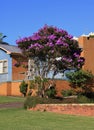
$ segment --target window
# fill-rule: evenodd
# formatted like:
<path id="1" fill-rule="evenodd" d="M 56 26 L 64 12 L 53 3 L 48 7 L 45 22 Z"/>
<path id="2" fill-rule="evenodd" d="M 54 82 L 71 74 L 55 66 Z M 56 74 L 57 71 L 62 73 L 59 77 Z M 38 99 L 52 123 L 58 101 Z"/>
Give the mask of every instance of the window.
<path id="1" fill-rule="evenodd" d="M 8 71 L 8 61 L 6 60 L 0 60 L 0 74 L 3 73 L 7 73 Z"/>

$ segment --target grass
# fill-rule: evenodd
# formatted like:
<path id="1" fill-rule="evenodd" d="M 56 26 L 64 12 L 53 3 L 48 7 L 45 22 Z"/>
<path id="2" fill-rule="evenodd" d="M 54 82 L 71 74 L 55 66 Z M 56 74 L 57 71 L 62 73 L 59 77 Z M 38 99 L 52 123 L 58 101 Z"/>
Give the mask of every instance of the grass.
<path id="1" fill-rule="evenodd" d="M 94 128 L 94 117 L 76 116 L 70 115 L 66 115 L 47 112 L 46 111 L 44 112 L 37 111 L 35 112 L 23 109 L 24 108 L 14 108 L 9 109 L 3 108 L 4 109 L 0 109 L 0 130 L 53 130 L 85 130 L 93 130 Z M 18 97 L 0 96 L 0 103 L 15 102 L 23 102 L 25 98 L 21 97 Z"/>
<path id="2" fill-rule="evenodd" d="M 22 109 L 0 109 L 0 130 L 93 130 L 94 128 L 94 117 L 75 116 L 69 115 L 62 115 L 54 113 L 46 112 L 41 112 L 39 111 L 35 112 Z"/>
<path id="3" fill-rule="evenodd" d="M 21 97 L 17 97 L 7 96 L 0 96 L 0 103 L 5 103 L 18 102 L 24 102 L 25 98 Z"/>

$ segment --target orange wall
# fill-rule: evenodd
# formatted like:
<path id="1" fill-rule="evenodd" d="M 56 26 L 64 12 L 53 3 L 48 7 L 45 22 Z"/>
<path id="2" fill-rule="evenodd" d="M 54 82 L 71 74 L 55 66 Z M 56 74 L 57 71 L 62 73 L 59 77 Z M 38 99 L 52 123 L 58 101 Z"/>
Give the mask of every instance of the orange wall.
<path id="1" fill-rule="evenodd" d="M 82 46 L 83 50 L 82 56 L 84 56 L 85 60 L 85 62 L 84 69 L 87 70 L 93 71 L 92 72 L 94 75 L 94 38 L 89 38 L 89 40 L 86 36 L 82 36 L 78 38 L 78 41 L 81 46 Z"/>
<path id="2" fill-rule="evenodd" d="M 6 96 L 10 96 L 11 94 L 11 82 L 3 82 L 5 83 L 0 83 L 0 95 Z"/>
<path id="3" fill-rule="evenodd" d="M 0 95 L 9 96 L 9 95 L 12 96 L 22 96 L 22 94 L 20 92 L 19 86 L 21 83 L 21 81 L 18 82 L 18 81 L 14 82 L 10 82 L 2 83 L 0 85 Z M 69 87 L 69 83 L 67 81 L 63 80 L 55 80 L 57 92 L 58 92 L 58 95 L 61 95 L 61 91 L 67 89 L 71 88 Z"/>
<path id="4" fill-rule="evenodd" d="M 22 96 L 22 92 L 21 94 L 20 91 L 19 87 L 21 83 L 22 82 L 11 82 L 11 95 L 14 96 Z"/>
<path id="5" fill-rule="evenodd" d="M 70 89 L 69 82 L 65 80 L 55 80 L 57 93 L 58 96 L 61 96 L 61 91 L 63 90 Z"/>

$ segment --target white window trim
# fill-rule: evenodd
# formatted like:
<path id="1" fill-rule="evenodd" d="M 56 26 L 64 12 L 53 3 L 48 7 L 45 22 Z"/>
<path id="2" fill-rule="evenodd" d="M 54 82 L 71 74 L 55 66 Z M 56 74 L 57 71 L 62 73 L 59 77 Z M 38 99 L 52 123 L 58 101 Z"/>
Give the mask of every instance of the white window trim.
<path id="1" fill-rule="evenodd" d="M 2 63 L 1 66 L 0 70 L 0 74 L 8 73 L 8 60 L 6 59 L 2 60 L 0 60 L 0 63 Z M 6 65 L 4 67 L 4 62 L 6 62 Z M 6 70 L 7 71 L 4 70 L 5 68 Z"/>

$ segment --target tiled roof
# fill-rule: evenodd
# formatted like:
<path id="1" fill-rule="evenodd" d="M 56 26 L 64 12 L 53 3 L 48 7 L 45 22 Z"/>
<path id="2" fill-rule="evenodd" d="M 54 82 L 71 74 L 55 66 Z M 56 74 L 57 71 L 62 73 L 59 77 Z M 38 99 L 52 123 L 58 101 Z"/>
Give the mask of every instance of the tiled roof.
<path id="1" fill-rule="evenodd" d="M 21 50 L 16 46 L 4 44 L 0 44 L 0 49 L 4 50 L 5 51 L 9 54 L 16 53 L 21 53 Z"/>

